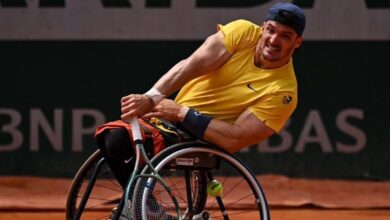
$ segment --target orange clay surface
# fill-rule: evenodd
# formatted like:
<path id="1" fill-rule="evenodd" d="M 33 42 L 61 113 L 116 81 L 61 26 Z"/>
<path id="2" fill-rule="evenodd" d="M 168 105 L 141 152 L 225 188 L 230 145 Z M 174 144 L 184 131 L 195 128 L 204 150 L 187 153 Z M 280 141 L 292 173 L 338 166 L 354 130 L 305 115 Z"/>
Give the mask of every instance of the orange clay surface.
<path id="1" fill-rule="evenodd" d="M 292 178 L 276 175 L 263 175 L 258 177 L 267 197 L 268 202 L 271 208 L 270 212 L 272 220 L 327 220 L 331 219 L 340 220 L 386 220 L 390 220 L 390 181 L 365 181 L 314 179 L 306 179 Z M 64 211 L 67 194 L 72 179 L 47 178 L 22 176 L 0 176 L 0 220 L 5 219 L 22 220 L 39 220 L 65 219 Z M 97 216 L 101 216 L 102 212 L 89 212 L 87 213 L 93 220 Z M 243 219 L 252 219 L 250 215 Z"/>

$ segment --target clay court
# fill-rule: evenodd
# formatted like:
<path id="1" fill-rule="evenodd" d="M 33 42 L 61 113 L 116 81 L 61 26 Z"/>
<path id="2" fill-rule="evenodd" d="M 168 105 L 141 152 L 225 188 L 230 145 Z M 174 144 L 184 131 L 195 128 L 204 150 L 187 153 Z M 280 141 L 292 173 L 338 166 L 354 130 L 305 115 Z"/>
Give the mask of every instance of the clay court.
<path id="1" fill-rule="evenodd" d="M 342 220 L 369 220 L 373 219 L 380 220 L 390 219 L 390 181 L 353 181 L 341 180 L 307 179 L 289 178 L 284 176 L 272 175 L 265 175 L 258 177 L 262 184 L 266 194 L 271 210 L 271 219 L 276 220 L 316 219 L 317 220 L 333 219 Z M 20 177 L 2 176 L 0 183 L 0 219 L 22 219 L 26 220 L 39 219 L 43 220 L 56 219 L 65 219 L 64 211 L 67 192 L 71 179 L 64 179 L 29 177 Z M 88 212 L 89 219 L 98 219 L 102 216 L 102 212 Z M 245 219 L 252 219 L 250 215 Z"/>

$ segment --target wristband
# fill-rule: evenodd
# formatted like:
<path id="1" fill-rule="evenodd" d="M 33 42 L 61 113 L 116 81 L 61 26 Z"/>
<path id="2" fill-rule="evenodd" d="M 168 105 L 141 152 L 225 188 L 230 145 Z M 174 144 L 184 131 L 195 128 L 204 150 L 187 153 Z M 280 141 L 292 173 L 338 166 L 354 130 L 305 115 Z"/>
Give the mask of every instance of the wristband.
<path id="1" fill-rule="evenodd" d="M 145 95 L 149 97 L 152 101 L 154 105 L 156 105 L 160 103 L 165 97 L 165 95 L 163 95 L 160 91 L 153 87 L 149 90 L 149 91 L 144 94 Z"/>
<path id="2" fill-rule="evenodd" d="M 184 119 L 182 123 L 184 127 L 188 129 L 190 132 L 198 138 L 203 139 L 204 134 L 209 124 L 212 119 L 212 117 L 205 115 L 202 114 L 190 108 L 186 114 Z"/>

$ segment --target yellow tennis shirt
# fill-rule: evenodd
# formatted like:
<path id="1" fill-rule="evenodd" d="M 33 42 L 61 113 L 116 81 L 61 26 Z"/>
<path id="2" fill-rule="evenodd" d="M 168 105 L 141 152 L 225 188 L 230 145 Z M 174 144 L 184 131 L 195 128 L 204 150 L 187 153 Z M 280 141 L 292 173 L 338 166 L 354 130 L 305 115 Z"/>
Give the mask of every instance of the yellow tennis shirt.
<path id="1" fill-rule="evenodd" d="M 297 106 L 297 84 L 291 59 L 288 64 L 276 69 L 261 69 L 254 64 L 254 55 L 255 47 L 261 35 L 261 27 L 245 20 L 237 20 L 225 25 L 218 25 L 218 30 L 223 33 L 225 46 L 232 55 L 228 62 L 218 69 L 210 73 L 194 79 L 187 83 L 181 90 L 176 97 L 175 101 L 181 105 L 193 108 L 202 113 L 233 124 L 242 112 L 248 110 L 269 127 L 278 132 L 280 131 Z"/>

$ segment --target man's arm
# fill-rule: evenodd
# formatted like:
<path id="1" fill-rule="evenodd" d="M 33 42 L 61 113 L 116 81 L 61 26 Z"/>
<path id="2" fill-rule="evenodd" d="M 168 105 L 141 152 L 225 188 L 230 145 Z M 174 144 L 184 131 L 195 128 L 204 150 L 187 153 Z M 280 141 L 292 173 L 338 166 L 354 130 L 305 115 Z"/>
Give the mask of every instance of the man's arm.
<path id="1" fill-rule="evenodd" d="M 177 64 L 172 68 L 161 78 L 157 81 L 153 87 L 159 90 L 163 94 L 167 96 L 172 94 L 183 86 L 188 82 L 193 79 L 206 74 L 216 69 L 224 64 L 231 56 L 231 55 L 225 47 L 223 41 L 223 35 L 220 31 L 207 38 L 205 42 L 189 57 L 187 59 L 183 60 Z"/>
<path id="2" fill-rule="evenodd" d="M 163 94 L 166 97 L 172 94 L 181 88 L 186 83 L 195 78 L 206 74 L 216 69 L 225 63 L 231 56 L 230 52 L 225 47 L 223 41 L 223 35 L 220 31 L 207 38 L 205 42 L 188 58 L 179 62 L 173 67 L 155 83 L 153 87 Z M 146 95 L 132 94 L 122 98 L 121 102 L 122 108 L 122 119 L 127 119 L 136 116 L 141 116 L 151 111 L 156 103 L 153 103 Z"/>
<path id="3" fill-rule="evenodd" d="M 203 137 L 204 140 L 222 147 L 232 153 L 238 151 L 243 148 L 260 142 L 266 139 L 271 136 L 275 132 L 270 127 L 266 126 L 264 122 L 260 121 L 254 114 L 247 110 L 246 109 L 239 117 L 234 124 L 232 124 L 216 119 L 212 119 L 208 125 Z M 188 107 L 181 107 L 178 113 L 178 120 L 183 121 L 185 116 L 188 111 Z"/>
<path id="4" fill-rule="evenodd" d="M 266 139 L 274 133 L 274 130 L 265 125 L 265 123 L 259 120 L 254 114 L 247 110 L 246 110 L 237 119 L 234 124 L 232 124 L 216 119 L 212 119 L 208 125 L 203 136 L 204 140 L 222 147 L 230 152 L 236 152 L 243 148 L 260 142 Z M 153 111 L 145 115 L 147 117 L 157 117 L 172 121 L 176 121 L 183 122 L 189 109 L 188 107 L 182 106 L 169 99 L 165 99 L 153 109 Z"/>

